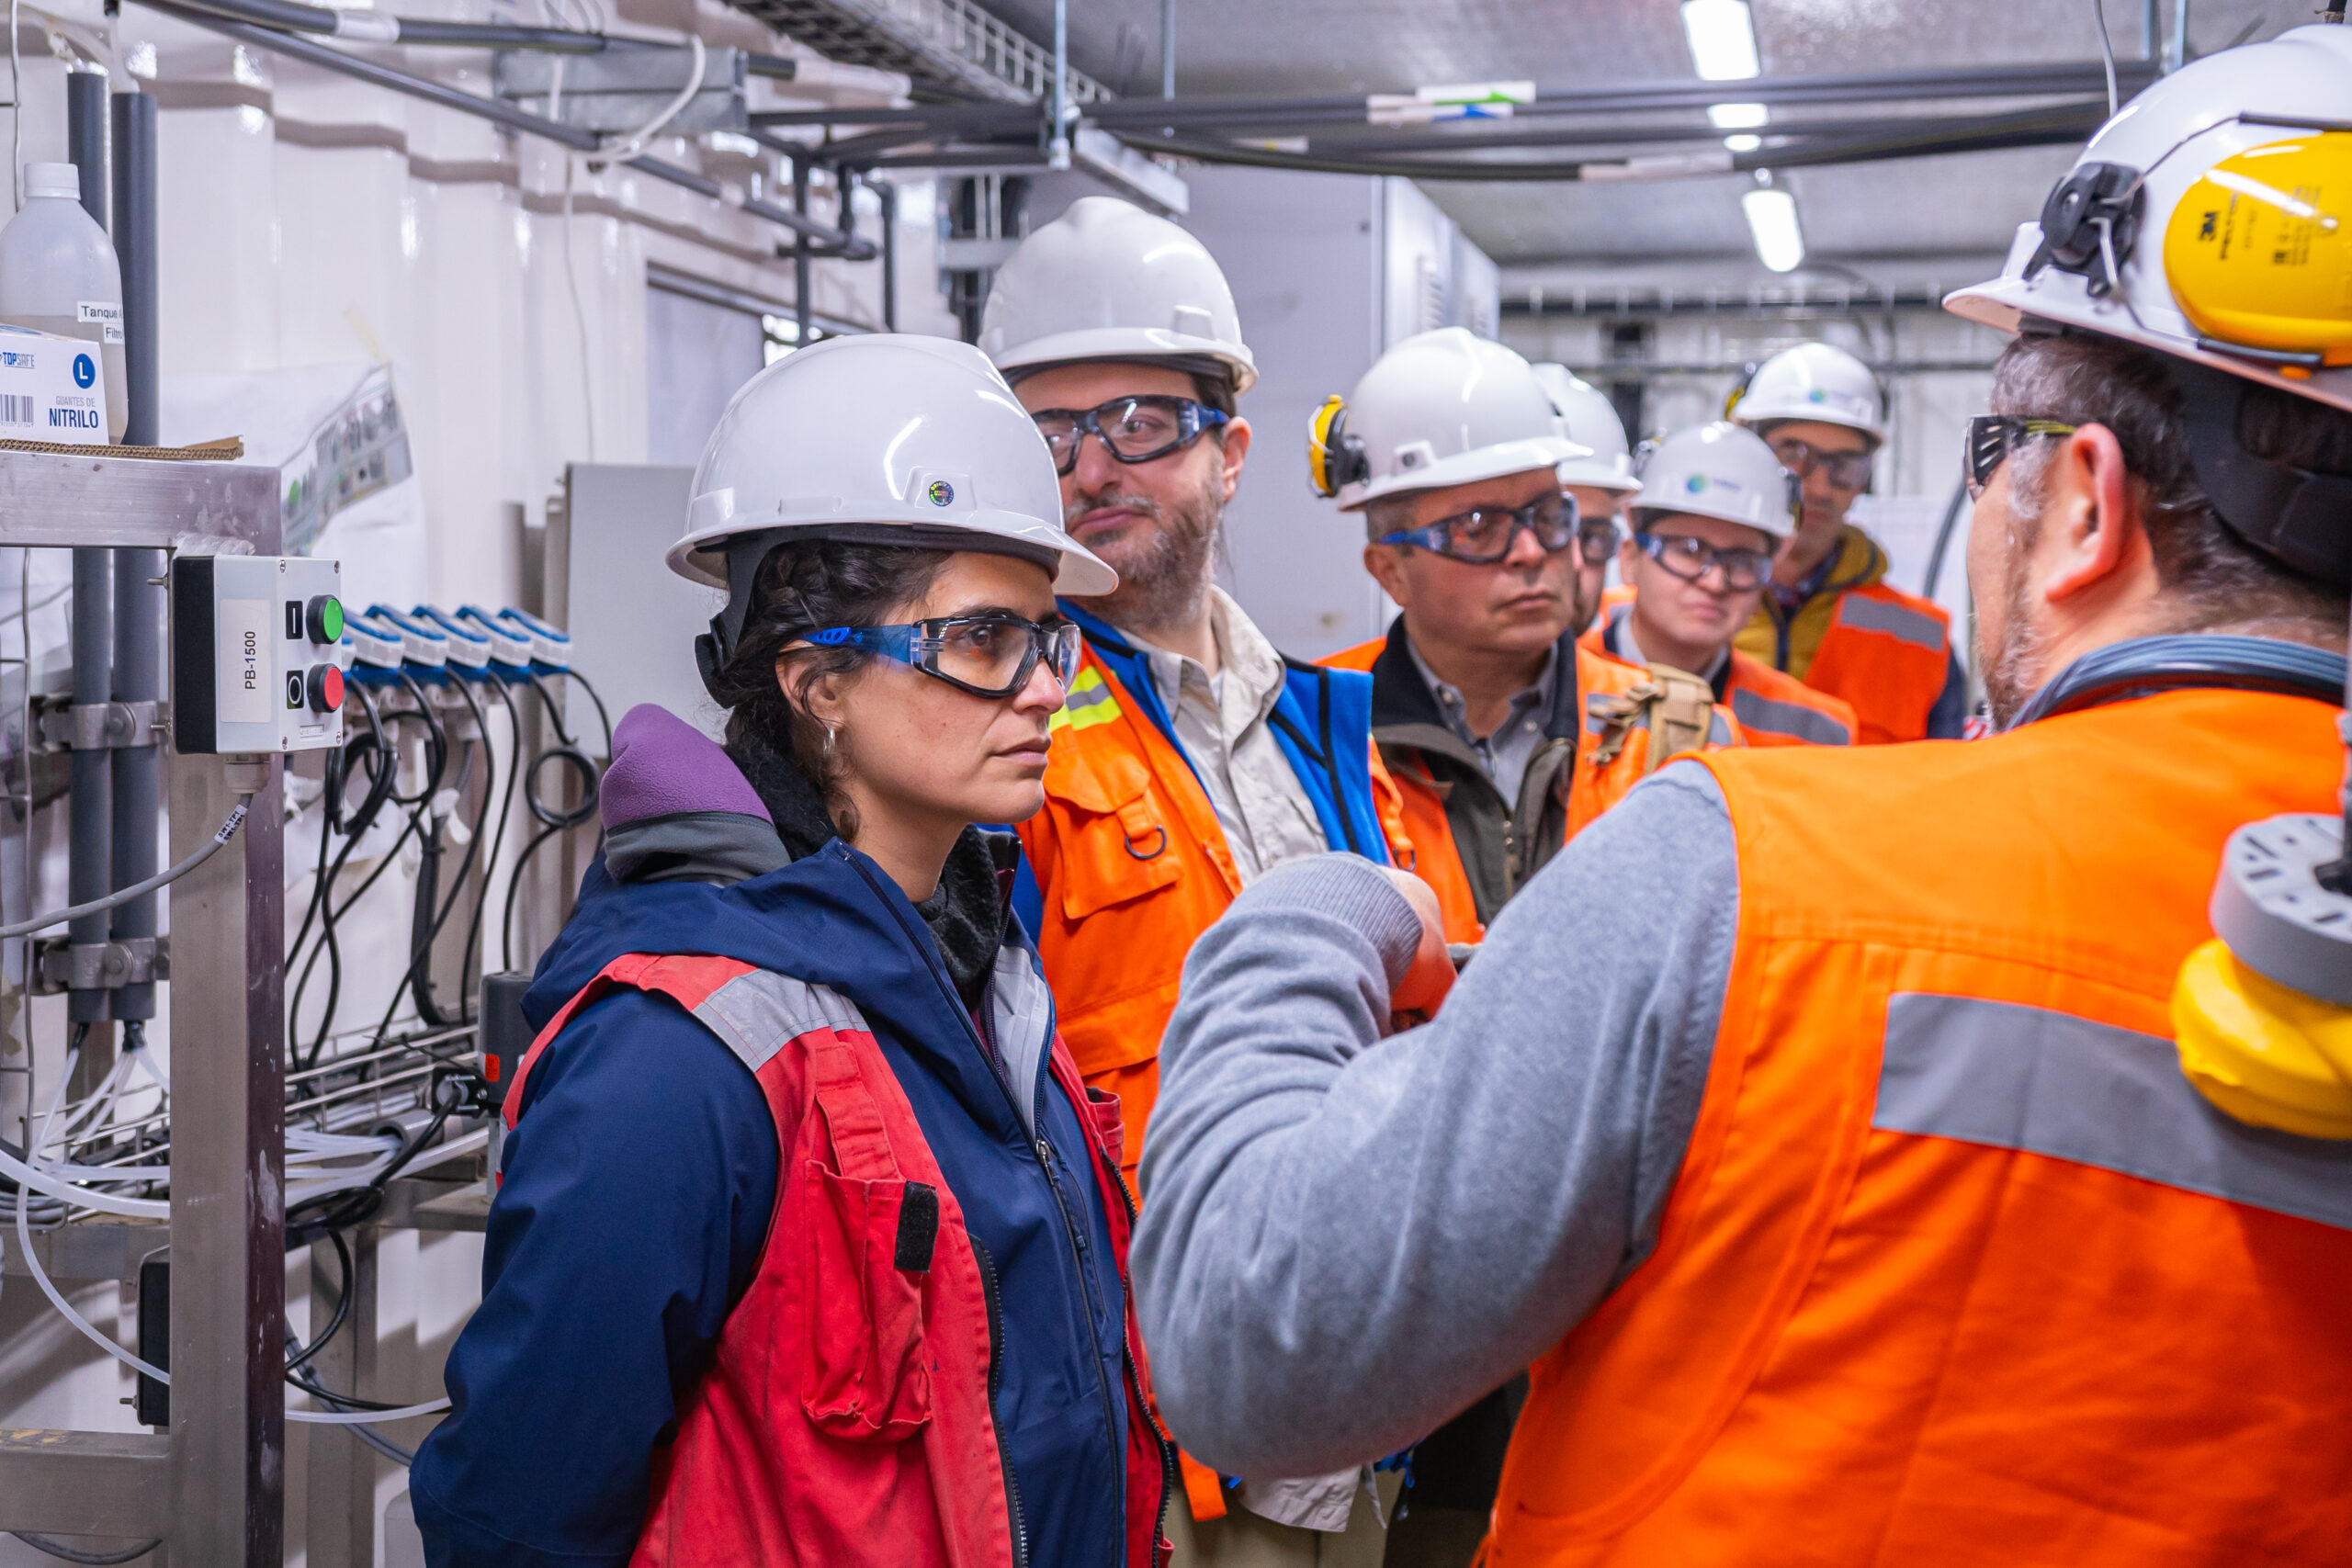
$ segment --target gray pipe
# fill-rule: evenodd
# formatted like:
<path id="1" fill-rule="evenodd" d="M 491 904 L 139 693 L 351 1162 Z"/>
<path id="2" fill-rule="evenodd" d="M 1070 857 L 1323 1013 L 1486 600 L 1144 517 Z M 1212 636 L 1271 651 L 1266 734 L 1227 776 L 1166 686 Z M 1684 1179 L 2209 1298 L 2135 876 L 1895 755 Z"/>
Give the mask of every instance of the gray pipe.
<path id="1" fill-rule="evenodd" d="M 880 181 L 874 184 L 881 201 L 881 226 L 882 314 L 885 331 L 898 331 L 897 291 L 898 257 L 897 254 L 898 187 L 894 182 Z"/>
<path id="2" fill-rule="evenodd" d="M 1172 100 L 1175 96 L 1175 45 L 1176 41 L 1175 0 L 1160 0 L 1160 24 L 1161 98 Z"/>
<path id="3" fill-rule="evenodd" d="M 1055 0 L 1053 17 L 1053 46 L 1052 120 L 1046 164 L 1055 171 L 1067 170 L 1070 164 L 1070 146 L 1068 123 L 1068 27 L 1067 0 Z"/>
<path id="4" fill-rule="evenodd" d="M 75 749 L 70 757 L 69 903 L 77 904 L 102 897 L 111 890 L 112 769 L 108 751 L 103 749 Z M 103 548 L 74 548 L 72 553 L 72 701 L 76 706 L 106 704 L 109 699 L 112 650 L 112 552 Z M 67 74 L 67 123 L 70 159 L 78 166 L 84 205 L 103 226 L 106 220 L 106 81 L 102 73 L 77 71 Z M 77 1023 L 108 1019 L 109 992 L 103 988 L 76 988 L 69 995 L 69 1019 Z M 108 939 L 109 918 L 104 911 L 69 923 L 70 945 L 104 944 Z"/>
<path id="5" fill-rule="evenodd" d="M 2167 73 L 2177 70 L 2187 62 L 2189 5 L 2188 0 L 2174 0 L 2172 33 L 2164 51 L 2164 71 Z"/>
<path id="6" fill-rule="evenodd" d="M 152 96 L 135 92 L 118 95 L 113 102 L 114 237 L 123 284 L 129 401 L 126 444 L 154 445 L 159 439 L 156 104 Z M 115 551 L 115 659 L 112 690 L 117 702 L 147 703 L 162 696 L 161 630 L 165 615 L 164 552 L 153 548 Z M 113 808 L 112 886 L 116 891 L 148 878 L 158 869 L 158 817 L 163 760 L 159 744 L 119 747 L 112 752 Z M 118 908 L 111 916 L 111 936 L 118 942 L 155 937 L 158 931 L 158 898 L 152 894 Z M 142 983 L 120 987 L 114 995 L 114 1017 L 142 1021 L 156 1015 L 155 987 Z"/>
<path id="7" fill-rule="evenodd" d="M 812 338 L 813 314 L 811 261 L 808 239 L 804 232 L 797 235 L 794 254 L 796 333 L 795 349 L 808 347 Z M 808 214 L 810 172 L 808 159 L 804 155 L 793 159 L 793 213 L 805 220 Z"/>

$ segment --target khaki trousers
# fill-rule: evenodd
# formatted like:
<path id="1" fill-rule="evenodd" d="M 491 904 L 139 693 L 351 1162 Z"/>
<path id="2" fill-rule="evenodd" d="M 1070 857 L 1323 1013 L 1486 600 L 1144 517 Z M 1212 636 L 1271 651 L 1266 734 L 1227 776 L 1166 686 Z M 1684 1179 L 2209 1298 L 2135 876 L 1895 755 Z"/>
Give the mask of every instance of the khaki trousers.
<path id="1" fill-rule="evenodd" d="M 1170 1568 L 1382 1568 L 1387 1536 L 1382 1520 L 1392 1516 L 1402 1478 L 1399 1472 L 1386 1471 L 1374 1473 L 1380 1501 L 1377 1515 L 1371 1496 L 1358 1487 L 1345 1531 L 1329 1532 L 1285 1526 L 1261 1517 L 1235 1504 L 1223 1517 L 1202 1522 L 1192 1520 L 1181 1491 L 1171 1498 L 1165 1530 L 1174 1548 Z"/>

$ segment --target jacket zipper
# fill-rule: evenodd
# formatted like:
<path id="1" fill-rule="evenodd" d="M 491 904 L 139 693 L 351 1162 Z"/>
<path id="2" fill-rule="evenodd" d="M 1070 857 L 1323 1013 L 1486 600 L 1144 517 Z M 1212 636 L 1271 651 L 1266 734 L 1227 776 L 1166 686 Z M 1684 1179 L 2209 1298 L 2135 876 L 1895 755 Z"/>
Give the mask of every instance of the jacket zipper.
<path id="1" fill-rule="evenodd" d="M 1084 1280 L 1088 1271 L 1083 1243 L 1079 1228 L 1073 1224 L 1067 1201 L 1051 1168 L 1051 1146 L 1042 1135 L 1029 1141 L 1030 1151 L 1036 1156 L 1063 1222 L 1080 1274 L 1094 1376 L 1106 1420 L 1105 1436 L 1112 1440 L 1112 1456 L 1115 1471 L 1125 1476 L 1125 1455 L 1116 1447 L 1117 1424 L 1108 1386 L 1102 1377 L 1100 1344 L 1092 1299 Z M 933 942 L 918 940 L 913 944 L 922 953 L 927 967 L 968 1036 L 988 1059 L 988 1046 L 967 1010 L 963 1007 Z M 1018 1107 L 1003 1074 L 991 1070 L 989 1075 L 1006 1099 L 1008 1111 L 1020 1122 Z M 998 1437 L 1010 1490 L 1015 1486 L 1010 1454 L 1000 1427 Z M 1041 1081 L 1035 1094 L 1036 1113 L 1032 1124 L 1043 1125 L 1044 1089 Z M 853 857 L 850 863 L 881 897 L 870 873 Z M 1057 1025 L 1050 998 L 1046 1021 L 1049 1034 Z M 884 897 L 883 901 L 904 929 L 904 916 Z M 1017 1540 L 1022 1562 L 1026 1560 L 1025 1540 Z M 1050 1066 L 1041 1061 L 1041 1070 L 1050 1073 Z M 991 1423 L 997 1425 L 991 1399 Z"/>
<path id="2" fill-rule="evenodd" d="M 967 1233 L 982 1278 L 989 1337 L 989 1353 L 987 1382 L 992 1427 L 998 1445 L 1012 1534 L 1014 1568 L 1027 1568 L 1029 1553 L 1024 1517 L 1015 1472 L 1007 1440 L 994 1416 L 994 1401 L 1001 1388 L 1002 1321 L 999 1282 L 993 1260 L 978 1235 Z"/>

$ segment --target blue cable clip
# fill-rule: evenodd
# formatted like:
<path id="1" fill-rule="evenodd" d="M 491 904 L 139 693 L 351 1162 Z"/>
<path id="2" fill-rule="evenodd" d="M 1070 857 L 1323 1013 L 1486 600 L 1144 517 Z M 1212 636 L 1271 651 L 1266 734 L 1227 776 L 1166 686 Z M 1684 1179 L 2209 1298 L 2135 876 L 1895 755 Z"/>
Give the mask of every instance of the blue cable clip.
<path id="1" fill-rule="evenodd" d="M 450 678 L 447 671 L 449 639 L 435 626 L 415 616 L 383 604 L 372 604 L 365 614 L 398 630 L 402 639 L 403 665 L 411 676 L 424 683 L 445 684 Z"/>
<path id="2" fill-rule="evenodd" d="M 449 613 L 433 605 L 418 605 L 412 613 L 413 617 L 441 632 L 447 640 L 447 663 L 451 671 L 466 681 L 485 684 L 490 678 L 491 647 L 489 637 Z"/>

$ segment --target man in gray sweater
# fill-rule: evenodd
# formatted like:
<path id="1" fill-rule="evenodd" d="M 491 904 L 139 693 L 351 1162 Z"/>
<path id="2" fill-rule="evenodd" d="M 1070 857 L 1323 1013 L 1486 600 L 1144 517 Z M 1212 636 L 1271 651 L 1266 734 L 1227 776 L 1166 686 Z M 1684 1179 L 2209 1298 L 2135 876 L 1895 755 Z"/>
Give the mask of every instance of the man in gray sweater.
<path id="1" fill-rule="evenodd" d="M 1132 1264 L 1160 1406 L 1180 1442 L 1227 1472 L 1334 1470 L 1408 1445 L 1531 1362 L 1534 1387 L 1512 1441 L 1484 1562 L 2334 1562 L 2352 1530 L 2352 1351 L 2335 1326 L 2352 1263 L 2352 1146 L 2245 1124 L 2182 1075 L 2166 1006 L 2181 965 L 2211 935 L 2204 907 L 2230 830 L 2280 813 L 2335 811 L 2346 565 L 2323 583 L 2272 558 L 2286 530 L 2246 486 L 2211 499 L 2216 475 L 2352 473 L 2352 412 L 2214 371 L 2189 400 L 2159 354 L 2091 333 L 2022 338 L 2003 358 L 1972 456 L 1971 566 L 1994 716 L 2006 733 L 1976 743 L 1734 753 L 1668 766 L 1575 840 L 1521 891 L 1430 1023 L 1385 1039 L 1394 988 L 1430 961 L 1435 901 L 1402 874 L 1332 854 L 1269 873 L 1195 943 L 1168 1032 Z M 2189 464 L 2190 436 L 2232 443 L 2236 470 Z"/>

